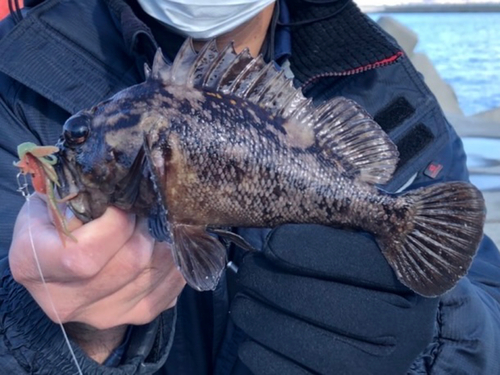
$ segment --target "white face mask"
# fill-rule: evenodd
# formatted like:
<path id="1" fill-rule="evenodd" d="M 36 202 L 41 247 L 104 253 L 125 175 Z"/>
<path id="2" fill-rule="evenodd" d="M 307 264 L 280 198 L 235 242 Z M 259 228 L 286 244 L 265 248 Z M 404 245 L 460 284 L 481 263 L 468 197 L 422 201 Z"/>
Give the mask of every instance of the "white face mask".
<path id="1" fill-rule="evenodd" d="M 266 7 L 276 0 L 138 0 L 143 10 L 156 19 L 172 27 L 176 30 L 185 35 L 196 39 L 209 39 L 221 35 L 230 31 L 241 25 L 255 16 Z"/>

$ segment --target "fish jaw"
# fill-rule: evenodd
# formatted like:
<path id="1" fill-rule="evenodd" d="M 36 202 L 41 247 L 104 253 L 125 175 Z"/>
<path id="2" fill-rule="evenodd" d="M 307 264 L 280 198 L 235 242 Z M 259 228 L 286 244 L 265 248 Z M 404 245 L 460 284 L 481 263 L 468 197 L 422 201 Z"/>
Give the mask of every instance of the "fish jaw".
<path id="1" fill-rule="evenodd" d="M 67 155 L 62 148 L 57 155 L 59 163 L 56 166 L 56 171 L 59 181 L 59 185 L 57 186 L 58 194 L 63 197 L 72 197 L 66 203 L 76 217 L 84 223 L 86 223 L 102 215 L 109 204 L 109 196 L 98 188 L 92 188 L 84 185 L 81 180 L 81 175 L 76 165 L 69 160 Z"/>

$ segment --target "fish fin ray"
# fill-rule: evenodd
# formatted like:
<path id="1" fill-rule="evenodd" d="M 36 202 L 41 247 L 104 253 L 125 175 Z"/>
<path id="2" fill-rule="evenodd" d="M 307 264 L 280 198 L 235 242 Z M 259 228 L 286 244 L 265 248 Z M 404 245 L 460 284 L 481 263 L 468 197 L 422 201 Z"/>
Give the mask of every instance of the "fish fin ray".
<path id="1" fill-rule="evenodd" d="M 146 80 L 150 78 L 151 76 L 152 71 L 150 66 L 146 63 L 144 63 L 144 75 L 146 79 Z"/>
<path id="2" fill-rule="evenodd" d="M 197 291 L 206 291 L 215 289 L 219 281 L 226 264 L 227 255 L 225 246 L 219 240 L 209 235 L 203 226 L 177 224 L 172 225 L 173 247 L 173 253 L 174 259 L 180 271 L 188 284 Z"/>
<path id="3" fill-rule="evenodd" d="M 216 57 L 212 62 L 203 78 L 202 87 L 210 89 L 217 90 L 220 82 L 222 80 L 228 69 L 230 67 L 237 56 L 234 52 L 234 48 L 233 43 L 229 43 Z"/>
<path id="4" fill-rule="evenodd" d="M 254 248 L 254 247 L 241 236 L 233 232 L 224 229 L 211 227 L 207 227 L 207 231 L 211 233 L 215 234 L 233 243 L 237 246 L 245 250 L 254 252 L 258 250 Z"/>
<path id="5" fill-rule="evenodd" d="M 240 79 L 243 72 L 246 67 L 248 67 L 248 64 L 254 60 L 250 54 L 248 49 L 244 49 L 241 53 L 237 54 L 230 64 L 227 69 L 223 74 L 217 85 L 216 90 L 221 92 L 225 94 L 229 94 L 234 86 L 236 81 Z"/>
<path id="6" fill-rule="evenodd" d="M 212 39 L 204 45 L 200 51 L 197 55 L 192 65 L 188 74 L 186 83 L 188 87 L 203 87 L 203 81 L 207 75 L 210 71 L 212 64 L 218 56 L 219 54 L 217 47 L 216 40 Z M 187 43 L 191 40 L 189 39 L 184 43 Z"/>
<path id="7" fill-rule="evenodd" d="M 336 97 L 318 107 L 314 112 L 311 119 L 307 116 L 308 112 L 307 108 L 295 111 L 292 115 L 298 123 L 302 121 L 312 122 L 317 144 L 328 158 L 339 160 L 345 171 L 368 183 L 375 184 L 383 184 L 389 181 L 396 169 L 399 157 L 399 153 L 396 146 L 382 129 L 362 107 L 352 100 L 341 97 Z"/>
<path id="8" fill-rule="evenodd" d="M 410 202 L 414 211 L 413 218 L 413 224 L 407 233 L 403 233 L 399 239 L 395 239 L 392 234 L 378 239 L 382 252 L 402 283 L 423 296 L 432 297 L 438 296 L 453 288 L 456 284 L 468 271 L 483 235 L 483 228 L 485 217 L 485 204 L 481 192 L 471 184 L 463 182 L 453 182 L 433 185 L 405 193 L 401 198 Z"/>
<path id="9" fill-rule="evenodd" d="M 151 235 L 156 241 L 172 243 L 172 240 L 170 230 L 170 226 L 167 220 L 167 213 L 160 210 L 159 212 L 149 215 L 148 220 L 148 225 L 149 231 Z"/>
<path id="10" fill-rule="evenodd" d="M 260 54 L 258 57 L 250 60 L 246 66 L 242 69 L 240 73 L 232 83 L 228 90 L 228 94 L 230 94 L 241 98 L 245 98 L 257 79 L 263 75 L 263 71 L 268 67 L 263 59 L 263 58 Z M 246 53 L 249 55 L 251 54 L 247 50 L 241 53 Z"/>
<path id="11" fill-rule="evenodd" d="M 171 83 L 171 65 L 167 63 L 163 55 L 161 48 L 158 48 L 155 54 L 150 74 L 148 79 L 152 79 L 160 81 L 166 84 Z"/>
<path id="12" fill-rule="evenodd" d="M 192 39 L 187 39 L 182 45 L 175 58 L 172 65 L 171 72 L 171 77 L 172 83 L 179 85 L 187 84 L 193 63 L 195 62 L 198 55 L 195 50 L 193 44 Z"/>

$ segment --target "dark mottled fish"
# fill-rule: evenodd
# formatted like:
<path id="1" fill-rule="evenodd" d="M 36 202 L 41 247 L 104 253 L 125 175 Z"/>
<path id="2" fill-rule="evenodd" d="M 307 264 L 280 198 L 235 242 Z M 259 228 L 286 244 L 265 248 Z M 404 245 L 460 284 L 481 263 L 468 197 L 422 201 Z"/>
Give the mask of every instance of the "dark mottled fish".
<path id="1" fill-rule="evenodd" d="M 61 196 L 78 194 L 69 202 L 77 217 L 85 221 L 99 217 L 110 204 L 141 215 L 155 215 L 163 219 L 172 244 L 175 260 L 188 283 L 199 291 L 215 288 L 226 262 L 225 246 L 207 232 L 207 228 L 239 227 L 271 227 L 286 223 L 312 223 L 361 229 L 374 234 L 383 253 L 402 283 L 424 296 L 439 295 L 450 289 L 467 272 L 482 236 L 485 208 L 481 193 L 472 185 L 462 182 L 439 184 L 395 196 L 377 189 L 376 184 L 387 183 L 396 168 L 398 155 L 395 145 L 365 111 L 353 101 L 339 97 L 315 107 L 273 64 L 266 64 L 261 57 L 253 59 L 246 50 L 237 55 L 231 45 L 219 53 L 214 42 L 209 43 L 197 54 L 188 40 L 172 65 L 167 65 L 158 51 L 151 70 L 146 68 L 147 80 L 116 94 L 110 99 L 72 117 L 66 122 L 58 156 L 61 161 L 58 170 Z"/>

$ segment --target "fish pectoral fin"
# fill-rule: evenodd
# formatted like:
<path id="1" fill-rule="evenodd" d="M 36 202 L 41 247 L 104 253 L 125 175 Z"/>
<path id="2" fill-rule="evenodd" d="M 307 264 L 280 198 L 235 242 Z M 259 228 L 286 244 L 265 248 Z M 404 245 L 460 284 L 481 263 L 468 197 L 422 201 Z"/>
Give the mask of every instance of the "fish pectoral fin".
<path id="1" fill-rule="evenodd" d="M 345 171 L 368 183 L 377 184 L 383 184 L 388 182 L 396 169 L 399 158 L 399 153 L 396 146 L 385 132 L 359 104 L 350 99 L 339 97 L 335 97 L 316 108 L 310 120 L 315 133 L 317 145 L 326 156 L 326 160 L 338 160 Z M 292 118 L 297 115 L 293 113 Z"/>
<path id="2" fill-rule="evenodd" d="M 207 233 L 204 226 L 185 225 L 181 224 L 172 225 L 173 245 L 173 251 L 174 259 L 180 271 L 188 284 L 196 290 L 202 291 L 215 290 L 226 264 L 227 255 L 225 246 L 219 240 Z"/>
<path id="3" fill-rule="evenodd" d="M 245 250 L 250 251 L 258 251 L 254 247 L 241 236 L 231 231 L 219 228 L 211 227 L 207 227 L 207 231 L 211 233 L 215 234 L 233 243 L 237 246 Z"/>

